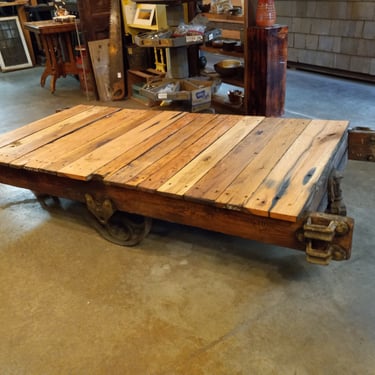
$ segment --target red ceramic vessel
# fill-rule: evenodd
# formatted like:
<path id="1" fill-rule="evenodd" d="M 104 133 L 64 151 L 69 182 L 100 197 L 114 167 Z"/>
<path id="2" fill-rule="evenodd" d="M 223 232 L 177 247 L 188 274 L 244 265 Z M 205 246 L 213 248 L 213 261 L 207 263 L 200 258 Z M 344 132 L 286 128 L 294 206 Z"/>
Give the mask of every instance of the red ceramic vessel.
<path id="1" fill-rule="evenodd" d="M 276 11 L 275 4 L 274 0 L 258 0 L 256 12 L 256 25 L 262 27 L 268 27 L 274 25 L 276 21 Z"/>

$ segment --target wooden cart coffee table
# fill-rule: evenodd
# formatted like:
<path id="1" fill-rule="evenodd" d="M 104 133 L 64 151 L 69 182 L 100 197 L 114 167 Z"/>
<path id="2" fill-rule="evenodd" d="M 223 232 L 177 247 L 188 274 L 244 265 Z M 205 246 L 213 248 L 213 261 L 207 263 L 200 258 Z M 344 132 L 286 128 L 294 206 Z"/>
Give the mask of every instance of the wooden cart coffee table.
<path id="1" fill-rule="evenodd" d="M 344 121 L 315 120 L 190 113 L 173 111 L 129 110 L 102 106 L 80 105 L 55 114 L 0 136 L 0 182 L 33 190 L 41 198 L 47 195 L 85 202 L 101 233 L 113 242 L 125 245 L 135 245 L 150 231 L 150 218 L 156 218 L 304 251 L 311 263 L 327 264 L 331 259 L 338 260 L 348 259 L 350 255 L 354 222 L 346 214 L 342 200 L 337 170 L 345 166 L 347 155 L 348 122 Z"/>

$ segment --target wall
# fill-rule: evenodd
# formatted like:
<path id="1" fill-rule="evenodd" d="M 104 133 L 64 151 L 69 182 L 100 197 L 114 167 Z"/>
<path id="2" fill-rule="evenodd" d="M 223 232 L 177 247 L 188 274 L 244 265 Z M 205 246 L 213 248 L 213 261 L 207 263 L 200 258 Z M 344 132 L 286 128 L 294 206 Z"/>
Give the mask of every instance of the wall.
<path id="1" fill-rule="evenodd" d="M 289 25 L 288 46 L 288 61 L 298 63 L 307 64 L 342 71 L 352 72 L 356 74 L 375 76 L 375 1 L 363 1 L 357 0 L 337 1 L 331 0 L 305 1 L 301 0 L 293 1 L 275 0 L 277 15 L 277 23 Z"/>

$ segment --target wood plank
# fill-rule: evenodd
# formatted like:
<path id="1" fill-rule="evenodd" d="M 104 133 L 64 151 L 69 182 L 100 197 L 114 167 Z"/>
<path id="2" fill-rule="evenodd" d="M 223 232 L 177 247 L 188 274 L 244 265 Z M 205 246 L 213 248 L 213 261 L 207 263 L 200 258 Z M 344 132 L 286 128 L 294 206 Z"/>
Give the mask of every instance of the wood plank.
<path id="1" fill-rule="evenodd" d="M 106 182 L 115 181 L 121 184 L 125 184 L 126 177 L 129 174 L 136 173 L 136 171 L 140 166 L 140 161 L 146 158 L 148 163 L 152 162 L 152 156 L 149 155 L 164 153 L 165 152 L 163 142 L 173 136 L 176 132 L 180 133 L 179 130 L 187 126 L 193 119 L 194 115 L 190 113 L 186 113 L 184 116 L 169 124 L 169 126 L 162 129 L 153 136 L 146 139 L 123 153 L 118 157 L 95 172 L 96 177 L 104 178 Z"/>
<path id="2" fill-rule="evenodd" d="M 88 41 L 89 52 L 97 90 L 100 101 L 106 102 L 111 100 L 111 91 L 109 83 L 109 39 L 104 39 L 102 40 Z"/>
<path id="3" fill-rule="evenodd" d="M 0 182 L 36 191 L 40 191 L 63 198 L 85 202 L 85 195 L 88 191 L 95 197 L 109 197 L 119 210 L 187 225 L 192 225 L 197 227 L 269 243 L 292 248 L 304 250 L 306 246 L 303 242 L 299 242 L 294 234 L 303 222 L 294 223 L 256 216 L 243 212 L 221 209 L 208 205 L 148 192 L 132 189 L 125 189 L 120 186 L 109 186 L 95 180 L 87 181 L 74 180 L 61 176 L 44 174 L 33 171 L 11 168 L 0 165 Z"/>
<path id="4" fill-rule="evenodd" d="M 335 157 L 339 148 L 344 144 L 344 149 L 347 148 L 346 130 L 348 126 L 348 122 L 344 121 L 330 121 L 318 137 L 314 138 L 310 148 L 307 151 L 303 158 L 299 158 L 295 168 L 291 172 L 288 177 L 288 185 L 286 190 L 270 209 L 270 217 L 291 221 L 296 221 L 297 217 L 300 216 L 307 201 L 311 200 L 311 195 L 314 194 L 315 187 L 320 177 L 333 158 Z M 325 178 L 327 182 L 328 174 Z"/>
<path id="5" fill-rule="evenodd" d="M 16 129 L 0 135 L 0 147 L 6 146 L 34 133 L 44 129 L 56 123 L 67 119 L 72 116 L 85 111 L 93 106 L 81 105 L 77 105 L 77 106 L 70 108 L 33 122 Z"/>
<path id="6" fill-rule="evenodd" d="M 347 164 L 348 158 L 348 133 L 346 132 L 341 140 L 337 150 L 335 150 L 334 154 L 330 161 L 326 165 L 318 181 L 314 185 L 312 193 L 309 199 L 306 200 L 305 205 L 301 211 L 304 215 L 305 212 L 325 212 L 328 206 L 328 182 L 333 170 L 339 171 L 343 171 Z"/>
<path id="7" fill-rule="evenodd" d="M 16 159 L 20 158 L 20 157 L 36 150 L 41 147 L 80 128 L 86 126 L 96 119 L 107 115 L 120 109 L 119 108 L 94 106 L 85 111 L 69 117 L 62 121 L 53 124 L 48 127 L 16 141 L 0 149 L 0 157 L 2 163 L 9 163 Z"/>
<path id="8" fill-rule="evenodd" d="M 309 124 L 311 120 L 293 119 L 285 119 L 277 121 L 278 126 L 275 126 L 272 138 L 252 160 L 248 164 L 246 167 L 215 201 L 217 206 L 225 206 L 229 208 L 242 209 L 245 203 L 254 193 L 261 184 L 277 162 L 305 128 Z M 271 122 L 276 121 L 274 118 L 269 118 Z"/>
<path id="9" fill-rule="evenodd" d="M 94 123 L 90 124 L 89 128 L 85 127 L 56 140 L 35 151 L 30 158 L 30 154 L 13 161 L 12 164 L 18 166 L 23 166 L 28 169 L 52 173 L 73 162 L 84 155 L 94 150 L 99 146 L 114 139 L 135 127 L 141 122 L 150 117 L 149 111 L 145 110 L 132 111 L 130 110 L 122 110 L 112 113 L 105 117 L 100 117 Z"/>
<path id="10" fill-rule="evenodd" d="M 254 158 L 261 152 L 263 147 L 271 140 L 273 136 L 277 136 L 278 131 L 285 125 L 286 121 L 285 119 L 266 118 L 249 134 L 224 158 L 219 162 L 190 189 L 185 194 L 185 199 L 197 199 L 212 202 L 216 200 L 241 173 Z M 246 188 L 247 195 L 249 183 L 253 183 L 252 177 L 249 182 L 244 185 L 242 181 L 239 185 L 240 188 Z"/>
<path id="11" fill-rule="evenodd" d="M 126 184 L 128 180 L 133 178 L 143 170 L 156 162 L 172 149 L 180 145 L 183 140 L 199 129 L 198 124 L 204 126 L 204 118 L 209 119 L 210 115 L 188 113 L 183 117 L 176 121 L 168 127 L 163 129 L 153 137 L 146 140 L 127 152 L 121 155 L 103 168 L 99 169 L 95 174 L 105 178 L 106 182 L 121 184 Z M 195 125 L 191 125 L 194 120 Z"/>
<path id="12" fill-rule="evenodd" d="M 184 141 L 183 146 L 175 149 L 144 170 L 142 174 L 127 182 L 128 185 L 135 186 L 139 189 L 147 191 L 154 190 L 158 188 L 181 169 L 185 166 L 197 155 L 204 150 L 216 139 L 220 137 L 227 131 L 233 127 L 238 121 L 238 116 L 232 115 L 221 115 L 218 117 L 214 117 L 190 137 Z"/>
<path id="13" fill-rule="evenodd" d="M 218 139 L 213 142 L 208 148 L 198 155 L 187 165 L 158 189 L 159 192 L 167 193 L 181 196 L 187 191 L 218 162 L 239 142 L 257 126 L 263 119 L 263 117 L 245 117 L 243 118 L 239 118 L 237 124 Z"/>
<path id="14" fill-rule="evenodd" d="M 342 122 L 332 122 L 325 120 L 312 120 L 309 125 L 296 140 L 287 150 L 283 156 L 268 175 L 261 186 L 253 194 L 244 205 L 251 213 L 261 216 L 269 216 L 271 211 L 279 201 L 285 200 L 287 202 L 286 206 L 286 210 L 283 215 L 283 220 L 291 221 L 295 221 L 300 214 L 305 202 L 306 201 L 302 201 L 299 193 L 301 188 L 311 193 L 308 189 L 316 179 L 321 171 L 322 161 L 332 156 L 332 145 L 338 141 L 337 132 L 341 136 L 346 124 Z M 292 206 L 288 207 L 292 202 Z"/>
<path id="15" fill-rule="evenodd" d="M 173 111 L 155 112 L 150 111 L 150 119 L 142 123 L 137 127 L 131 130 L 119 137 L 99 147 L 56 172 L 61 175 L 67 176 L 74 179 L 86 180 L 91 179 L 96 171 L 112 161 L 128 150 L 135 146 L 140 142 L 154 135 L 161 130 L 181 118 L 187 113 Z"/>

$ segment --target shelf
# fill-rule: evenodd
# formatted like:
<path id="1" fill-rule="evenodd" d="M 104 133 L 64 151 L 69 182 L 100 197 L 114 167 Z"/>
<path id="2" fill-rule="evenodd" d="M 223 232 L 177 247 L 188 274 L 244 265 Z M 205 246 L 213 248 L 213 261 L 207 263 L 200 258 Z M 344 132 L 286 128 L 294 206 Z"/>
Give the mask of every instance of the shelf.
<path id="1" fill-rule="evenodd" d="M 244 87 L 244 77 L 242 81 L 241 81 L 237 78 L 223 77 L 221 76 L 220 78 L 223 83 L 229 84 L 234 86 L 243 87 Z"/>
<path id="2" fill-rule="evenodd" d="M 147 4 L 155 4 L 172 5 L 184 3 L 194 2 L 197 0 L 134 0 L 132 1 L 136 3 Z"/>
<path id="3" fill-rule="evenodd" d="M 205 51 L 214 54 L 225 55 L 233 57 L 242 58 L 244 58 L 244 54 L 243 52 L 229 51 L 224 50 L 221 48 L 216 48 L 203 45 L 199 48 L 203 51 Z"/>
<path id="4" fill-rule="evenodd" d="M 227 97 L 223 95 L 219 95 L 215 94 L 212 98 L 212 106 L 215 108 L 220 110 L 220 113 L 231 113 L 240 114 L 244 113 L 244 107 L 242 103 L 240 104 L 234 104 L 230 103 L 228 98 Z"/>
<path id="5" fill-rule="evenodd" d="M 158 25 L 148 25 L 132 24 L 128 24 L 128 27 L 138 29 L 149 30 L 153 30 L 157 31 L 159 29 Z"/>
<path id="6" fill-rule="evenodd" d="M 244 24 L 245 19 L 243 15 L 237 16 L 235 16 L 227 14 L 204 13 L 202 13 L 203 16 L 207 18 L 211 21 L 225 22 L 232 23 Z"/>
<path id="7" fill-rule="evenodd" d="M 213 68 L 209 68 L 209 71 L 205 71 L 201 72 L 201 75 L 208 77 L 212 79 L 218 79 L 223 83 L 234 86 L 240 87 L 244 88 L 244 77 L 241 78 L 237 77 L 233 78 L 231 77 L 225 77 L 218 74 Z"/>
<path id="8" fill-rule="evenodd" d="M 203 41 L 203 35 L 196 35 L 192 36 L 187 36 L 172 38 L 149 39 L 140 37 L 135 35 L 135 43 L 140 47 L 155 47 L 159 48 L 184 47 L 201 44 Z"/>

